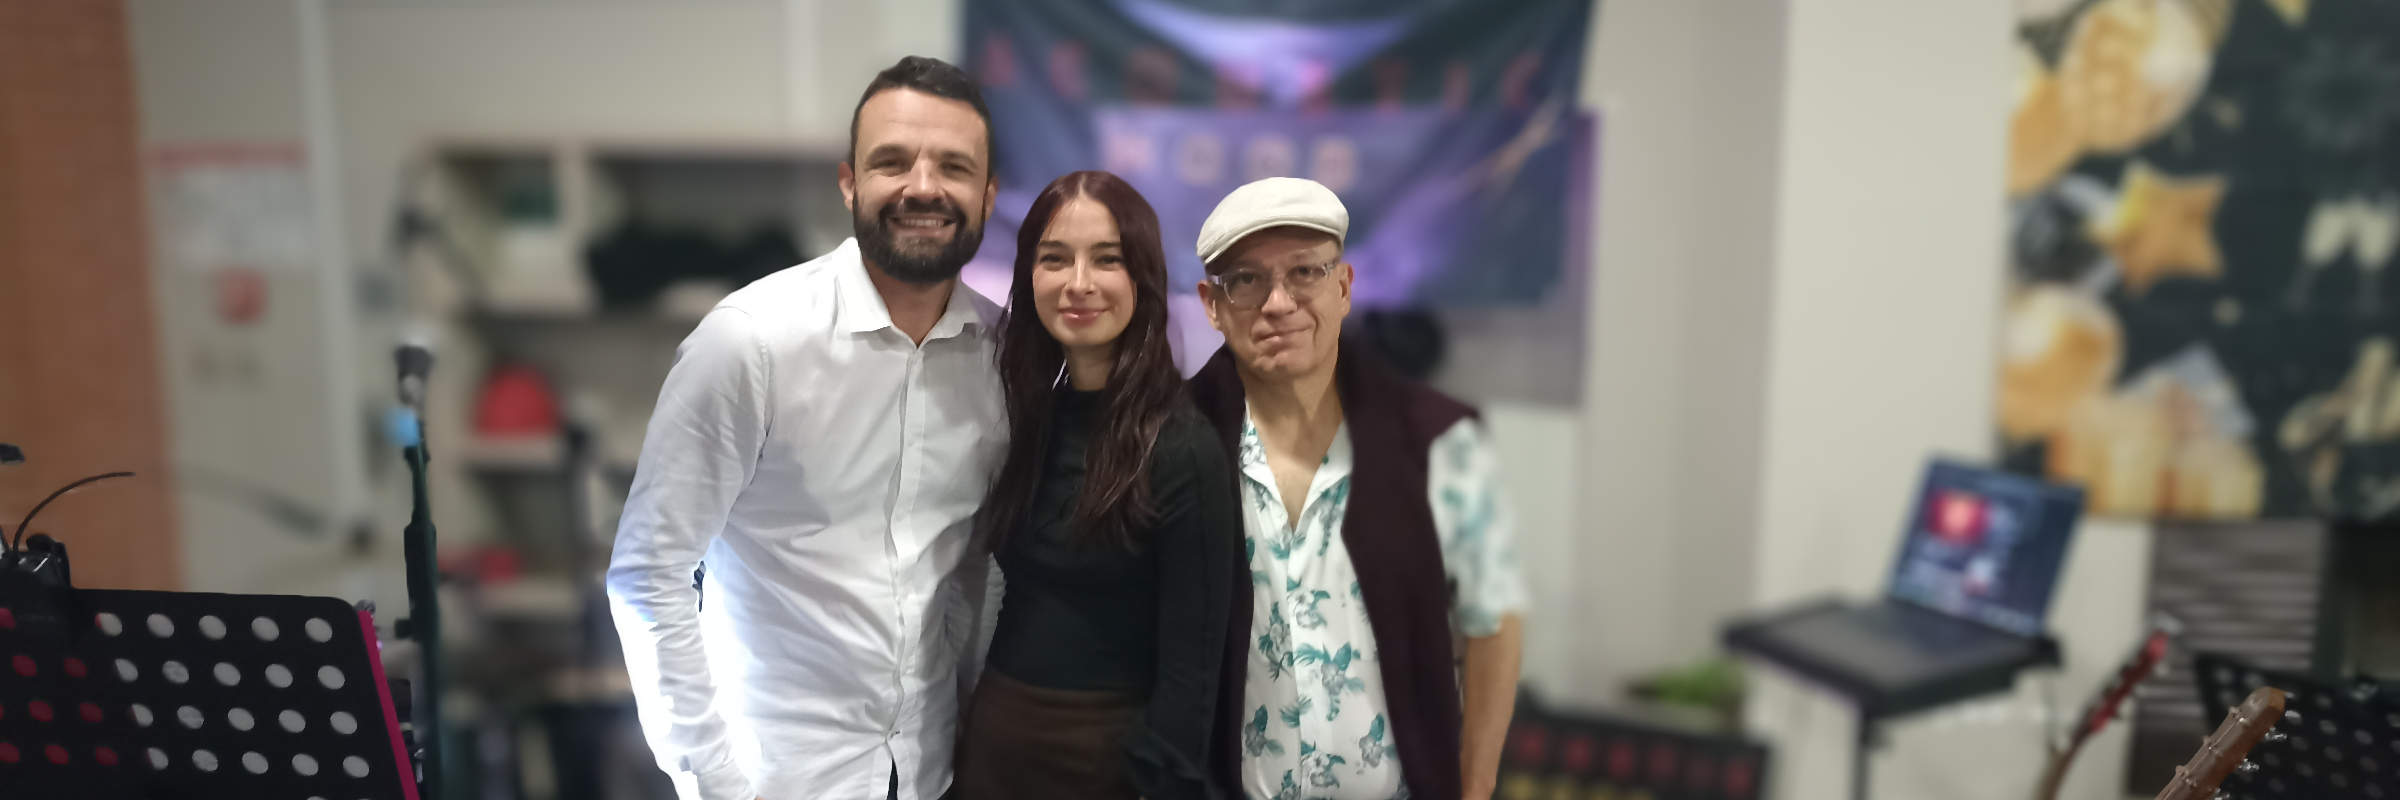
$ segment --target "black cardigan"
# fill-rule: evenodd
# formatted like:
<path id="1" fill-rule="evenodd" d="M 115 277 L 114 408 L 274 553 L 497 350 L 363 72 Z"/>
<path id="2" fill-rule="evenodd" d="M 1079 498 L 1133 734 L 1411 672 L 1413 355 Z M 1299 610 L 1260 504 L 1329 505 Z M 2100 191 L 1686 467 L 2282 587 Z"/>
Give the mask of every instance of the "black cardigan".
<path id="1" fill-rule="evenodd" d="M 1008 581 L 986 665 L 1025 683 L 1051 689 L 1137 692 L 1146 698 L 1123 734 L 1124 776 L 1138 795 L 1152 800 L 1206 800 L 1219 794 L 1207 781 L 1207 751 L 1217 699 L 1221 636 L 1240 560 L 1241 520 L 1232 465 L 1204 419 L 1187 406 L 1176 411 L 1157 434 L 1149 462 L 1153 519 L 1136 537 L 1133 552 L 1081 542 L 1070 520 L 1084 486 L 1086 449 L 1105 406 L 1101 394 L 1060 388 L 1055 395 L 1043 470 L 1025 521 L 996 555 Z"/>
<path id="2" fill-rule="evenodd" d="M 1387 706 L 1402 776 L 1412 796 L 1434 798 L 1459 797 L 1463 710 L 1452 642 L 1451 597 L 1427 491 L 1428 453 L 1433 440 L 1475 411 L 1461 402 L 1393 373 L 1362 346 L 1355 350 L 1345 337 L 1335 366 L 1336 384 L 1354 448 L 1351 496 L 1341 534 L 1358 576 L 1361 595 L 1378 648 Z M 1241 787 L 1241 722 L 1251 637 L 1252 605 L 1238 594 L 1230 609 L 1211 765 L 1226 787 Z M 1197 406 L 1213 423 L 1228 452 L 1237 456 L 1245 413 L 1244 390 L 1229 350 L 1221 349 L 1189 383 Z M 1250 591 L 1247 571 L 1236 571 L 1241 593 Z"/>

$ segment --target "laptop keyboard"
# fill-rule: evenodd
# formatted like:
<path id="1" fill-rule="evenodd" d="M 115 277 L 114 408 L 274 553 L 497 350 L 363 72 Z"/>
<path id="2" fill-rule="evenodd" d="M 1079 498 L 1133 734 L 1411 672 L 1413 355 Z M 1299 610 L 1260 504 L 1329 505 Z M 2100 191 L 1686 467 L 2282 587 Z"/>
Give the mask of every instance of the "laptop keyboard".
<path id="1" fill-rule="evenodd" d="M 1863 609 L 1859 621 L 1867 629 L 1913 645 L 1920 652 L 1928 654 L 1950 654 L 1967 647 L 1991 641 L 1994 632 L 1977 625 L 1934 612 L 1919 612 L 1888 604 Z"/>

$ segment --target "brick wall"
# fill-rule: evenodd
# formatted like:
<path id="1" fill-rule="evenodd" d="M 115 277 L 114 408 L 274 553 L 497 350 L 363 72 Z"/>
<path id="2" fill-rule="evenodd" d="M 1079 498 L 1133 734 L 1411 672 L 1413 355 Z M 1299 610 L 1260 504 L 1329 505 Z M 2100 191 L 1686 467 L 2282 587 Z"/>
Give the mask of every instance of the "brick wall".
<path id="1" fill-rule="evenodd" d="M 140 475 L 87 488 L 52 505 L 32 527 L 69 544 L 79 586 L 112 588 L 172 588 L 178 580 L 177 541 L 165 414 L 138 155 L 135 84 L 123 0 L 0 0 L 0 440 L 24 446 L 29 463 L 0 470 L 0 525 L 10 528 L 49 491 L 85 475 L 128 469 Z"/>

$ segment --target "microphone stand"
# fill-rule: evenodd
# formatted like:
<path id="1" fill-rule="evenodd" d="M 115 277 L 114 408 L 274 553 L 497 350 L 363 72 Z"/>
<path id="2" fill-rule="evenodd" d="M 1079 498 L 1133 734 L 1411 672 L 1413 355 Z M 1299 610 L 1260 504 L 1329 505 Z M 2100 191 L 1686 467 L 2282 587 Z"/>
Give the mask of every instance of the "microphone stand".
<path id="1" fill-rule="evenodd" d="M 417 729 L 420 755 L 420 793 L 431 800 L 438 800 L 444 788 L 441 745 L 445 737 L 441 705 L 445 687 L 445 669 L 442 654 L 435 530 L 431 515 L 427 480 L 428 444 L 424 431 L 423 408 L 425 384 L 434 357 L 426 347 L 411 344 L 396 349 L 400 400 L 411 411 L 416 428 L 415 442 L 402 451 L 411 474 L 412 513 L 403 538 L 409 616 L 394 627 L 397 636 L 419 643 L 423 685 L 414 693 L 420 704 Z"/>

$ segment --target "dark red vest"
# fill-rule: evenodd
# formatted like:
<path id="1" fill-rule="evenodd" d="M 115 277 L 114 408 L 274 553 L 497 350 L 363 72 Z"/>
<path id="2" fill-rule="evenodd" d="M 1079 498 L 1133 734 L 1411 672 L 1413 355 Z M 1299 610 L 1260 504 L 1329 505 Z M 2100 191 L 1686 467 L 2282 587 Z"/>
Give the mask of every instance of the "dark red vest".
<path id="1" fill-rule="evenodd" d="M 1428 458 L 1432 441 L 1474 411 L 1465 404 L 1388 370 L 1362 344 L 1355 348 L 1345 339 L 1336 366 L 1336 381 L 1353 448 L 1352 489 L 1341 536 L 1355 567 L 1379 654 L 1389 721 L 1403 775 L 1412 797 L 1437 798 L 1459 797 L 1462 711 L 1452 640 L 1451 597 L 1428 496 Z M 1235 571 L 1240 587 L 1231 608 L 1211 760 L 1222 784 L 1233 797 L 1241 794 L 1242 727 L 1253 615 L 1249 569 Z M 1189 383 L 1196 405 L 1218 430 L 1228 454 L 1238 462 L 1240 433 L 1245 415 L 1244 391 L 1229 350 L 1221 348 Z"/>

